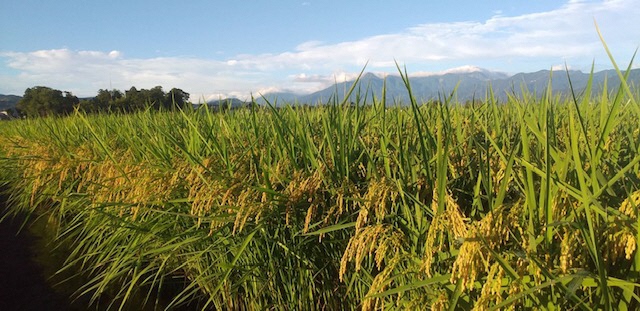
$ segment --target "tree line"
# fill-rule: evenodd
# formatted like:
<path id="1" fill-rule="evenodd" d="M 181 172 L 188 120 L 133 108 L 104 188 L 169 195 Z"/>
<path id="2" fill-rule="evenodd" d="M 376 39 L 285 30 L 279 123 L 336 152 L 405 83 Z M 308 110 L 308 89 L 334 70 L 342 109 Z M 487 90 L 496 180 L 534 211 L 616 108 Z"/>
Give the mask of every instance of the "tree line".
<path id="1" fill-rule="evenodd" d="M 43 86 L 37 86 L 32 88 L 27 88 L 22 99 L 16 105 L 16 109 L 19 114 L 28 117 L 38 117 L 58 115 L 62 116 L 71 114 L 76 110 L 87 113 L 106 113 L 110 112 L 129 113 L 146 109 L 163 110 L 171 110 L 177 108 L 183 108 L 192 104 L 188 101 L 190 95 L 177 87 L 165 93 L 160 85 L 150 89 L 139 89 L 132 87 L 124 92 L 114 89 L 110 90 L 100 89 L 95 97 L 91 98 L 81 99 L 69 92 L 58 90 Z"/>

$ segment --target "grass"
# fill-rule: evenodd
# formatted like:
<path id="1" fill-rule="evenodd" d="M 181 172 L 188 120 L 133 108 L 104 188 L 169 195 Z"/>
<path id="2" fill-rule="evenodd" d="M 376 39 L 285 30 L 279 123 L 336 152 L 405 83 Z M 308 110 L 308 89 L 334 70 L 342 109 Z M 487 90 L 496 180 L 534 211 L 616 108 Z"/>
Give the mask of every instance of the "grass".
<path id="1" fill-rule="evenodd" d="M 267 105 L 222 112 L 183 111 L 171 113 L 147 111 L 131 115 L 87 115 L 6 122 L 0 130 L 2 177 L 12 189 L 13 212 L 47 218 L 56 243 L 70 247 L 69 258 L 59 273 L 73 271 L 89 278 L 77 293 L 98 300 L 107 293 L 114 298 L 113 309 L 125 309 L 135 296 L 161 305 L 154 292 L 172 292 L 167 309 L 189 303 L 203 309 L 290 310 L 431 308 L 437 310 L 471 309 L 482 310 L 534 308 L 565 309 L 633 309 L 639 307 L 638 205 L 640 201 L 640 142 L 638 93 L 624 82 L 624 72 L 618 70 L 623 84 L 593 95 L 590 88 L 565 98 L 548 89 L 542 96 L 511 96 L 506 103 L 497 103 L 490 89 L 481 104 L 461 105 L 448 96 L 437 103 L 418 103 L 413 98 L 405 105 L 391 105 L 382 98 L 373 98 L 357 84 L 346 93 L 355 95 L 355 105 L 335 97 L 323 106 L 305 107 Z M 409 95 L 412 88 L 407 74 L 399 68 Z"/>

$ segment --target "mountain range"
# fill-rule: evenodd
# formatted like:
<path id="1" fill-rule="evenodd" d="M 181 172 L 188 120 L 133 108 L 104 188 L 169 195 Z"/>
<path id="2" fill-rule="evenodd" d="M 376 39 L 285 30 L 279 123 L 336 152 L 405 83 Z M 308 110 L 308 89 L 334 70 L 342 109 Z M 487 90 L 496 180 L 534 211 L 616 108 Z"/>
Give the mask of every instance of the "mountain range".
<path id="1" fill-rule="evenodd" d="M 419 102 L 447 98 L 455 89 L 455 99 L 460 102 L 476 99 L 484 100 L 490 87 L 496 99 L 505 101 L 509 94 L 521 96 L 523 91 L 539 95 L 543 94 L 547 88 L 551 78 L 551 88 L 556 93 L 568 95 L 572 88 L 577 95 L 584 90 L 591 74 L 575 70 L 563 71 L 542 70 L 535 72 L 509 75 L 476 67 L 466 67 L 458 70 L 451 70 L 435 74 L 409 75 L 409 80 L 414 98 Z M 383 85 L 385 85 L 387 103 L 408 103 L 409 99 L 407 90 L 400 75 L 388 75 L 382 77 L 373 73 L 365 73 L 360 78 L 356 90 L 360 91 L 361 98 L 366 95 L 369 101 L 372 96 L 379 100 L 382 96 Z M 345 81 L 310 94 L 299 94 L 283 92 L 265 94 L 255 100 L 260 104 L 265 104 L 265 99 L 273 104 L 280 105 L 284 103 L 316 104 L 329 102 L 337 93 L 339 101 L 344 98 L 344 94 L 348 91 L 355 81 Z M 601 92 L 606 79 L 609 90 L 615 89 L 621 81 L 614 70 L 605 70 L 593 73 L 593 93 Z M 0 111 L 14 107 L 21 97 L 13 95 L 0 95 Z M 207 102 L 210 106 L 217 107 L 224 104 L 234 107 L 242 106 L 244 102 L 236 98 L 231 98 Z M 627 80 L 630 86 L 636 87 L 640 85 L 640 69 L 632 69 Z M 355 91 L 349 101 L 356 101 Z M 572 82 L 570 87 L 568 76 Z"/>
<path id="2" fill-rule="evenodd" d="M 521 96 L 523 92 L 540 96 L 545 92 L 551 78 L 551 88 L 555 94 L 562 94 L 569 95 L 572 89 L 576 94 L 580 94 L 586 87 L 591 74 L 575 70 L 561 71 L 540 70 L 536 72 L 515 74 L 510 76 L 506 74 L 473 67 L 466 71 L 457 71 L 421 76 L 409 76 L 412 93 L 418 103 L 431 100 L 445 99 L 455 90 L 455 99 L 460 102 L 476 99 L 484 100 L 490 88 L 496 99 L 504 101 L 510 95 Z M 387 103 L 408 103 L 409 98 L 407 90 L 402 79 L 399 75 L 389 75 L 382 77 L 372 73 L 366 73 L 360 77 L 356 90 L 360 90 L 361 97 L 367 94 L 368 98 L 372 96 L 381 100 L 383 85 L 385 85 Z M 274 93 L 263 95 L 270 103 L 276 99 L 280 102 L 317 103 L 326 103 L 337 93 L 340 101 L 355 81 L 346 81 L 310 94 Z M 594 94 L 601 91 L 606 80 L 608 90 L 617 89 L 621 81 L 614 69 L 594 72 L 592 81 Z M 640 69 L 632 69 L 627 80 L 629 86 L 640 86 Z M 353 93 L 349 101 L 356 101 Z M 262 98 L 258 102 L 265 102 Z"/>
<path id="3" fill-rule="evenodd" d="M 17 103 L 21 98 L 20 96 L 12 95 L 1 95 L 0 93 L 0 111 L 7 110 L 13 108 L 14 108 Z"/>

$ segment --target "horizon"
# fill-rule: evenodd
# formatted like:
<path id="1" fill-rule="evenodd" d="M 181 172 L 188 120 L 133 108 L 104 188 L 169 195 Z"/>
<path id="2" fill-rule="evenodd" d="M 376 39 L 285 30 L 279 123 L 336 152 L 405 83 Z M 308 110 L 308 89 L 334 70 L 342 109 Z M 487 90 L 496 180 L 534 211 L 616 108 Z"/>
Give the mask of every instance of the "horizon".
<path id="1" fill-rule="evenodd" d="M 605 69 L 597 71 L 587 72 L 577 69 L 563 68 L 557 67 L 529 72 L 520 72 L 512 74 L 495 71 L 490 71 L 483 68 L 471 66 L 464 66 L 438 72 L 419 72 L 410 74 L 409 78 L 415 83 L 421 84 L 419 79 L 424 78 L 443 77 L 450 74 L 459 75 L 461 79 L 457 82 L 463 82 L 470 78 L 477 79 L 473 74 L 477 72 L 485 75 L 484 78 L 479 78 L 479 82 L 488 87 L 494 83 L 504 80 L 510 80 L 520 75 L 538 76 L 539 72 L 547 76 L 550 72 L 555 76 L 559 73 L 564 74 L 569 73 L 573 79 L 575 74 L 582 75 L 599 75 L 605 72 L 605 78 L 607 77 L 606 72 L 613 72 L 611 78 L 615 80 L 618 77 L 615 69 Z M 358 79 L 357 75 L 354 79 L 340 82 L 336 81 L 331 85 L 319 90 L 307 93 L 278 92 L 259 94 L 252 94 L 247 98 L 239 98 L 234 96 L 228 97 L 208 98 L 205 102 L 200 99 L 196 102 L 190 97 L 188 101 L 195 105 L 231 100 L 238 100 L 242 102 L 250 102 L 254 99 L 259 100 L 263 97 L 273 100 L 287 100 L 306 98 L 312 98 L 328 91 L 335 92 L 335 87 L 342 85 L 346 83 L 346 87 Z M 369 81 L 370 75 L 380 80 L 386 79 L 390 76 L 401 80 L 403 74 L 399 73 L 370 72 L 362 71 L 359 84 L 365 81 Z M 131 87 L 135 87 L 138 91 L 146 89 L 133 85 L 127 88 L 121 89 L 114 88 L 101 90 L 115 91 L 119 91 L 124 95 Z M 87 96 L 77 96 L 79 100 L 96 98 L 98 91 L 95 94 Z M 434 94 L 428 92 L 421 95 L 425 98 L 436 98 Z M 450 84 L 449 87 L 440 85 L 445 88 L 438 91 L 450 92 L 453 88 Z M 11 94 L 4 94 L 0 93 L 0 96 L 12 96 L 23 97 L 23 95 Z M 574 81 L 574 86 L 581 87 L 580 82 Z M 554 87 L 554 91 L 568 91 L 565 89 L 558 89 Z M 632 72 L 637 72 L 640 68 L 631 68 Z M 496 93 L 497 97 L 503 96 L 506 94 L 500 93 Z M 626 67 L 619 70 L 624 74 L 626 71 Z M 536 84 L 537 79 L 529 81 Z M 49 87 L 42 85 L 30 87 Z M 545 85 L 549 80 L 544 80 Z M 163 91 L 169 91 L 163 87 Z M 523 79 L 521 82 L 526 84 Z M 145 90 L 155 88 L 151 87 Z M 553 81 L 557 81 L 555 77 Z"/>
<path id="2" fill-rule="evenodd" d="M 640 9 L 633 0 L 593 1 L 542 1 L 517 5 L 493 1 L 480 4 L 470 1 L 458 1 L 466 10 L 453 10 L 444 3 L 424 3 L 416 1 L 392 5 L 385 3 L 321 1 L 286 1 L 275 3 L 211 3 L 203 1 L 188 3 L 142 1 L 128 3 L 125 10 L 116 10 L 123 2 L 80 4 L 70 1 L 43 4 L 27 0 L 19 3 L 3 3 L 0 15 L 0 28 L 11 30 L 0 33 L 0 94 L 22 95 L 26 88 L 41 85 L 70 92 L 79 97 L 93 97 L 99 89 L 151 88 L 158 85 L 166 89 L 177 87 L 191 94 L 191 99 L 245 98 L 251 94 L 282 92 L 301 94 L 309 94 L 340 82 L 352 80 L 363 70 L 382 76 L 397 74 L 396 63 L 407 68 L 410 76 L 427 76 L 449 71 L 478 68 L 512 75 L 522 72 L 569 69 L 588 72 L 593 64 L 596 72 L 613 68 L 596 33 L 595 21 L 619 65 L 625 68 L 640 43 L 640 30 L 631 24 Z"/>

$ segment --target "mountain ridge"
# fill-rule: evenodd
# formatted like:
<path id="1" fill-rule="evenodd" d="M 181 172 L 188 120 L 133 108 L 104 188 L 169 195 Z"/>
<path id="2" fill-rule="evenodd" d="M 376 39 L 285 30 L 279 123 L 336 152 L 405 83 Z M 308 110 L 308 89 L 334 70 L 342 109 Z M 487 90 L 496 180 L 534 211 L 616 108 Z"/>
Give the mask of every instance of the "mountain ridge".
<path id="1" fill-rule="evenodd" d="M 461 102 L 486 98 L 489 86 L 496 99 L 504 101 L 509 95 L 522 96 L 523 92 L 529 92 L 541 95 L 548 86 L 550 77 L 552 90 L 556 93 L 568 95 L 573 87 L 573 91 L 578 94 L 584 90 L 591 74 L 576 70 L 561 71 L 551 70 L 541 70 L 534 72 L 522 72 L 510 75 L 473 66 L 464 66 L 434 73 L 419 73 L 409 74 L 409 80 L 414 98 L 419 102 L 434 100 L 440 100 L 448 98 L 455 89 L 455 99 Z M 405 86 L 400 75 L 367 72 L 362 74 L 359 81 L 359 91 L 362 96 L 381 98 L 383 85 L 386 87 L 387 103 L 408 103 L 409 97 Z M 316 104 L 321 103 L 327 103 L 338 95 L 338 100 L 343 100 L 345 94 L 353 84 L 354 80 L 334 84 L 324 89 L 307 94 L 298 94 L 291 92 L 276 92 L 264 94 L 255 98 L 256 102 L 260 104 L 270 103 L 279 106 L 285 103 Z M 618 86 L 621 81 L 614 69 L 593 72 L 593 84 L 594 92 L 600 92 L 606 79 L 609 90 Z M 12 109 L 21 97 L 16 95 L 0 95 L 0 110 Z M 640 86 L 640 68 L 634 69 L 629 73 L 628 82 L 630 86 Z M 241 105 L 242 100 L 231 97 L 211 101 L 207 104 L 216 106 L 231 100 L 234 107 Z M 356 101 L 355 93 L 348 101 Z M 567 77 L 571 78 L 571 86 Z"/>
<path id="2" fill-rule="evenodd" d="M 562 71 L 540 70 L 535 72 L 519 73 L 509 76 L 505 74 L 501 76 L 488 71 L 480 71 L 459 73 L 451 72 L 439 75 L 409 76 L 409 80 L 414 98 L 419 102 L 447 98 L 455 89 L 455 96 L 457 100 L 462 102 L 476 99 L 484 99 L 489 88 L 490 87 L 496 99 L 505 101 L 509 95 L 522 96 L 523 92 L 531 92 L 540 95 L 548 86 L 551 77 L 551 87 L 554 93 L 569 94 L 572 88 L 574 92 L 579 93 L 583 91 L 591 75 L 577 70 Z M 372 95 L 380 99 L 382 86 L 386 78 L 386 90 L 387 100 L 407 102 L 409 97 L 404 83 L 399 75 L 387 75 L 384 79 L 374 74 L 366 73 L 361 76 L 360 81 L 361 90 L 368 90 L 368 96 Z M 326 103 L 338 90 L 340 95 L 344 96 L 345 91 L 353 85 L 353 81 L 347 81 L 298 98 L 298 102 L 313 103 Z M 614 69 L 593 72 L 593 86 L 595 92 L 601 91 L 606 78 L 609 90 L 618 86 L 621 81 Z M 630 85 L 640 85 L 640 69 L 632 69 L 627 80 Z M 567 75 L 572 80 L 570 85 Z M 352 102 L 356 98 L 351 98 Z"/>
<path id="3" fill-rule="evenodd" d="M 14 108 L 17 103 L 22 97 L 15 95 L 6 95 L 0 94 L 0 111 L 6 110 Z"/>

